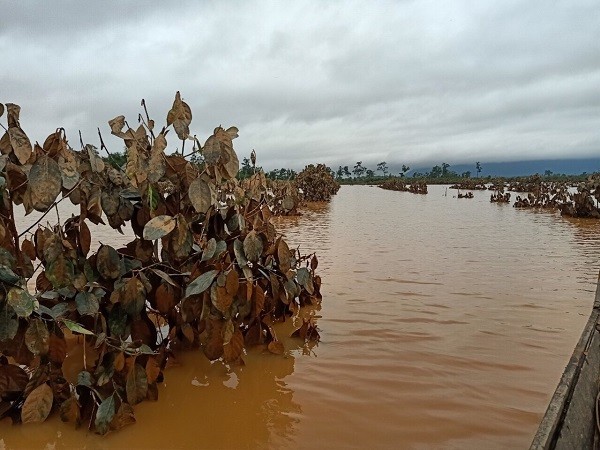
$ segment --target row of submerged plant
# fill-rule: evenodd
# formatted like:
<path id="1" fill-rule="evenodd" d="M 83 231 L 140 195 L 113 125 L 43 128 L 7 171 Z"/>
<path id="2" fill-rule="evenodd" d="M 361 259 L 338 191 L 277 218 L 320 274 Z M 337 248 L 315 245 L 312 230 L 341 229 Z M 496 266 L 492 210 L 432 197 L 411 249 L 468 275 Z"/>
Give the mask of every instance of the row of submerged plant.
<path id="1" fill-rule="evenodd" d="M 122 115 L 109 121 L 111 133 L 122 140 L 128 152 L 125 167 L 104 162 L 93 145 L 83 145 L 79 152 L 70 147 L 63 129 L 57 129 L 41 145 L 32 143 L 20 126 L 20 106 L 6 103 L 7 129 L 0 141 L 0 404 L 0 418 L 9 417 L 15 422 L 42 422 L 55 410 L 63 420 L 85 425 L 101 435 L 135 421 L 133 406 L 146 399 L 156 400 L 163 372 L 177 345 L 199 347 L 208 359 L 242 365 L 246 347 L 260 345 L 277 355 L 286 351 L 272 324 L 298 312 L 301 306 L 319 304 L 321 280 L 316 273 L 318 258 L 290 248 L 271 223 L 265 175 L 258 173 L 241 183 L 236 178 L 240 165 L 233 145 L 238 129 L 217 127 L 203 144 L 189 132 L 193 112 L 178 92 L 162 129 L 149 117 L 144 100 L 136 129 L 131 127 Z M 15 206 L 22 205 L 26 214 L 39 210 L 43 217 L 65 199 L 79 206 L 79 213 L 53 226 L 34 225 L 25 230 L 17 230 Z M 129 225 L 136 237 L 120 249 L 104 243 L 94 252 L 89 224 L 106 225 L 119 231 Z M 191 142 L 193 154 L 202 154 L 203 165 L 191 164 L 182 153 L 166 154 L 167 138 L 174 134 L 183 147 Z M 319 336 L 314 322 L 304 322 L 294 335 L 305 340 L 317 340 Z M 64 364 L 68 354 L 82 354 L 77 373 L 67 373 Z M 292 209 L 284 195 L 281 208 Z M 0 103 L 0 117 L 6 110 Z M 100 135 L 101 149 L 107 151 Z"/>
<path id="2" fill-rule="evenodd" d="M 600 219 L 600 213 L 599 203 L 600 199 L 600 174 L 590 175 L 587 180 L 574 185 L 564 182 L 547 181 L 536 175 L 522 179 L 506 182 L 502 180 L 496 180 L 488 185 L 487 189 L 495 191 L 490 195 L 490 203 L 511 203 L 511 193 L 506 191 L 513 191 L 518 193 L 513 206 L 517 208 L 555 209 L 560 210 L 561 214 L 567 216 Z M 461 188 L 455 184 L 454 188 Z"/>
<path id="3" fill-rule="evenodd" d="M 404 192 L 408 192 L 416 194 L 427 194 L 428 190 L 426 182 L 422 181 L 418 181 L 406 182 L 404 178 L 393 178 L 385 181 L 378 186 L 381 188 L 387 190 L 399 191 Z"/>

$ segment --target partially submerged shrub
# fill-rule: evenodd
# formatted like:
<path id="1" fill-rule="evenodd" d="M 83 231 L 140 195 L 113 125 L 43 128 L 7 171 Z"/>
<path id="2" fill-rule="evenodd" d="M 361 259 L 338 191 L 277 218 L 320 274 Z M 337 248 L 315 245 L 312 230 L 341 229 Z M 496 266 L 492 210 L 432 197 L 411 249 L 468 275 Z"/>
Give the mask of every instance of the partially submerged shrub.
<path id="1" fill-rule="evenodd" d="M 378 186 L 383 189 L 390 190 L 398 191 L 409 192 L 417 194 L 427 194 L 428 190 L 426 182 L 422 181 L 416 181 L 410 184 L 408 184 L 401 179 L 398 178 L 388 179 Z"/>
<path id="2" fill-rule="evenodd" d="M 600 175 L 596 174 L 589 177 L 587 181 L 578 185 L 577 192 L 569 195 L 569 199 L 560 206 L 561 214 L 566 216 L 592 218 L 600 219 L 600 209 L 597 204 L 600 200 Z"/>
<path id="3" fill-rule="evenodd" d="M 235 178 L 240 166 L 232 144 L 238 129 L 217 127 L 203 145 L 189 132 L 193 112 L 177 93 L 164 127 L 158 131 L 146 112 L 136 129 L 130 128 L 122 115 L 109 122 L 112 134 L 122 139 L 128 151 L 125 170 L 104 163 L 92 145 L 86 145 L 78 152 L 69 147 L 62 128 L 51 134 L 41 146 L 32 144 L 19 125 L 19 106 L 7 103 L 8 130 L 0 140 L 0 195 L 0 419 L 9 416 L 15 422 L 43 422 L 54 409 L 64 421 L 87 424 L 101 435 L 135 421 L 132 406 L 146 399 L 156 400 L 164 369 L 176 346 L 200 347 L 208 359 L 243 365 L 244 347 L 260 344 L 276 355 L 285 352 L 271 324 L 295 313 L 302 306 L 320 302 L 320 278 L 315 272 L 318 263 L 315 255 L 303 256 L 291 249 L 269 221 L 271 214 L 264 196 L 264 175 L 255 174 L 243 188 Z M 36 224 L 20 233 L 16 226 L 14 205 L 23 205 L 27 215 L 34 210 L 46 213 L 66 198 L 79 207 L 79 214 L 50 228 Z M 136 238 L 119 249 L 104 244 L 93 254 L 89 222 L 118 229 L 130 223 Z M 173 130 L 183 142 L 194 140 L 194 152 L 202 154 L 202 171 L 180 154 L 166 155 L 167 135 Z M 63 369 L 66 355 L 79 347 L 83 355 L 81 366 L 71 378 Z M 294 334 L 306 340 L 319 339 L 314 324 L 305 324 Z M 32 294 L 26 282 L 35 275 L 34 263 L 40 268 Z"/>
<path id="4" fill-rule="evenodd" d="M 301 195 L 295 182 L 280 180 L 271 180 L 267 183 L 269 184 L 270 194 L 269 205 L 274 215 L 291 216 L 301 215 L 298 210 L 300 203 L 300 199 Z"/>
<path id="5" fill-rule="evenodd" d="M 508 192 L 505 193 L 505 185 L 504 181 L 500 180 L 495 180 L 488 189 L 490 190 L 494 190 L 494 193 L 490 195 L 490 202 L 495 203 L 510 203 L 511 194 Z"/>
<path id="6" fill-rule="evenodd" d="M 310 164 L 303 169 L 296 177 L 295 182 L 298 188 L 301 192 L 301 199 L 307 201 L 330 201 L 331 197 L 337 193 L 340 187 L 339 183 L 335 180 L 329 168 L 323 164 L 314 165 Z"/>

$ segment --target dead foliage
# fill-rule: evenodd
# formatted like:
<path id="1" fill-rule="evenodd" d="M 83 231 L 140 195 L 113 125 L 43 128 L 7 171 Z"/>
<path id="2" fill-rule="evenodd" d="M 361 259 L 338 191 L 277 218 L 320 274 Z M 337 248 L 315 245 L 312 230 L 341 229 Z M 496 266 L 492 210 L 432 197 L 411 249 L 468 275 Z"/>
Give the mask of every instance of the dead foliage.
<path id="1" fill-rule="evenodd" d="M 383 182 L 379 187 L 383 189 L 396 191 L 409 192 L 417 194 L 428 194 L 427 184 L 423 181 L 416 181 L 409 184 L 398 178 L 392 178 L 394 179 L 389 179 Z"/>
<path id="2" fill-rule="evenodd" d="M 316 274 L 317 256 L 302 256 L 288 245 L 273 226 L 265 195 L 267 188 L 263 173 L 257 173 L 241 185 L 235 178 L 240 166 L 233 145 L 238 129 L 217 127 L 202 145 L 189 131 L 193 112 L 178 92 L 162 128 L 157 128 L 145 109 L 134 128 L 121 115 L 109 121 L 111 133 L 121 139 L 127 150 L 127 162 L 123 169 L 104 162 L 93 145 L 83 145 L 79 151 L 71 148 L 62 129 L 57 129 L 42 144 L 33 144 L 19 125 L 19 106 L 6 103 L 8 129 L 0 141 L 0 377 L 0 418 L 11 417 L 13 422 L 42 422 L 54 411 L 63 419 L 103 434 L 135 422 L 133 405 L 147 399 L 156 400 L 164 369 L 178 347 L 199 348 L 209 359 L 242 365 L 246 346 L 259 345 L 278 355 L 286 351 L 270 324 L 297 312 L 301 306 L 320 302 L 320 277 Z M 27 215 L 34 210 L 46 213 L 66 198 L 80 208 L 78 214 L 50 227 L 37 224 L 24 231 L 16 228 L 14 206 L 22 205 Z M 118 230 L 130 225 L 136 238 L 119 249 L 107 243 L 93 252 L 89 223 L 106 225 Z M 192 152 L 202 154 L 202 170 L 178 153 L 166 154 L 167 140 L 174 134 L 180 148 L 192 142 Z M 80 369 L 73 374 L 64 369 L 67 354 L 82 354 Z M 301 326 L 297 335 L 307 341 L 319 338 L 314 324 Z M 28 291 L 27 282 L 35 276 L 35 292 Z"/>
<path id="3" fill-rule="evenodd" d="M 569 193 L 569 197 L 559 206 L 562 215 L 577 217 L 600 219 L 600 210 L 598 202 L 600 201 L 600 174 L 594 174 L 588 178 L 586 182 L 579 184 L 575 193 Z"/>
<path id="4" fill-rule="evenodd" d="M 314 165 L 310 164 L 303 169 L 296 177 L 295 183 L 300 192 L 301 199 L 305 201 L 330 201 L 331 197 L 337 193 L 340 187 L 339 183 L 335 180 L 329 168 L 323 164 Z"/>

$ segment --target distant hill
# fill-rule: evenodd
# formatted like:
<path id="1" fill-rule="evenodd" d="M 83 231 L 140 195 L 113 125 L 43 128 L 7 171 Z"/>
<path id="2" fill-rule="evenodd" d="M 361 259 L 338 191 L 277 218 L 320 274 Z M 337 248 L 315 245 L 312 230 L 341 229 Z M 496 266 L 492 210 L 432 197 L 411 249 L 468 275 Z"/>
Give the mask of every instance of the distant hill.
<path id="1" fill-rule="evenodd" d="M 508 177 L 533 175 L 534 173 L 544 174 L 547 169 L 556 174 L 578 175 L 585 172 L 590 174 L 594 172 L 600 172 L 600 158 L 588 158 L 586 159 L 570 159 L 500 162 L 489 162 L 481 161 L 482 171 L 480 175 L 484 177 L 491 176 L 504 176 Z M 448 169 L 460 174 L 470 170 L 472 177 L 477 176 L 474 162 L 473 164 L 463 164 L 451 165 Z M 409 178 L 415 172 L 425 173 L 430 171 L 433 165 L 428 167 L 411 168 L 408 174 Z"/>

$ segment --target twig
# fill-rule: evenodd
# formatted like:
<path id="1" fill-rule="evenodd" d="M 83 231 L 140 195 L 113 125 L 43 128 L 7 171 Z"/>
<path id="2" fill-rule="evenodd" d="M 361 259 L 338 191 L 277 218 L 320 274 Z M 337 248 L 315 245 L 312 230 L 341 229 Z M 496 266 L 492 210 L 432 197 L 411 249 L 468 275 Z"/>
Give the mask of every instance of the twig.
<path id="1" fill-rule="evenodd" d="M 81 148 L 83 150 L 85 146 L 83 142 L 81 130 L 79 130 L 79 136 Z"/>
<path id="2" fill-rule="evenodd" d="M 105 150 L 108 156 L 109 160 L 115 165 L 117 169 L 123 172 L 122 168 L 119 166 L 118 162 L 114 160 L 112 155 L 111 154 L 108 150 L 105 144 L 101 135 L 101 131 L 100 130 L 98 126 L 97 130 L 100 141 L 100 148 Z"/>
<path id="3" fill-rule="evenodd" d="M 144 111 L 146 115 L 147 123 L 149 123 L 151 119 L 150 120 L 146 105 L 145 99 L 142 99 L 141 101 L 141 105 L 144 109 Z M 152 129 L 149 128 L 148 125 L 146 125 L 150 132 L 153 139 L 155 139 L 155 137 Z"/>

